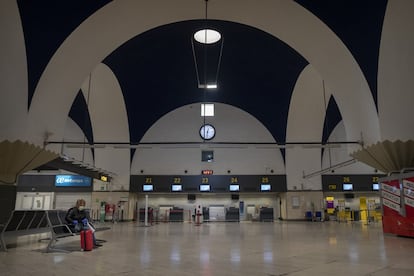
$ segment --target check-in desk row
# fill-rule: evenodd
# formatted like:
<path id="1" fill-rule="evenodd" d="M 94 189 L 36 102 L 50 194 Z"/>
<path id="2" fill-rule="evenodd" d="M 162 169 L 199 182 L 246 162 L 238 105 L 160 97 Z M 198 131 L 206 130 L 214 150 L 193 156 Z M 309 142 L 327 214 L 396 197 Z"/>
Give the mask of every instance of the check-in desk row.
<path id="1" fill-rule="evenodd" d="M 231 222 L 238 222 L 240 221 L 240 217 L 239 208 L 232 207 L 228 207 L 230 208 L 227 208 L 225 216 L 225 220 Z"/>
<path id="2" fill-rule="evenodd" d="M 262 222 L 268 221 L 273 222 L 274 220 L 274 213 L 273 208 L 261 207 L 263 208 L 260 208 L 259 216 L 259 220 Z"/>

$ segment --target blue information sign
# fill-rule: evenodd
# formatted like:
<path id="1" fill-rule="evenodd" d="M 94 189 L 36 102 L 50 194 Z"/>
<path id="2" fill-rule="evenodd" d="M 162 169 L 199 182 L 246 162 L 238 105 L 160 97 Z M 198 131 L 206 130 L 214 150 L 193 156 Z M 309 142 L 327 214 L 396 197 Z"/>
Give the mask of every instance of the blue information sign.
<path id="1" fill-rule="evenodd" d="M 87 187 L 91 186 L 91 178 L 89 177 L 78 175 L 56 175 L 55 180 L 55 186 L 58 187 L 71 187 L 78 186 Z"/>

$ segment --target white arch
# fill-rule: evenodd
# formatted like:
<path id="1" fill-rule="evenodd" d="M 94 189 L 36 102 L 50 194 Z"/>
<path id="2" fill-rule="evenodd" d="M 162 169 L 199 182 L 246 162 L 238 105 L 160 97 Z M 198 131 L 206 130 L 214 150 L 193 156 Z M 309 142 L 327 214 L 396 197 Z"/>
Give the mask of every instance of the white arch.
<path id="1" fill-rule="evenodd" d="M 129 143 L 129 128 L 126 107 L 120 85 L 112 71 L 104 64 L 100 63 L 93 71 L 89 78 L 92 80 L 87 79 L 81 87 L 86 99 L 89 99 L 88 106 L 92 126 L 94 142 L 108 142 Z M 95 160 L 94 165 L 98 168 L 111 168 L 111 172 L 117 174 L 112 180 L 113 189 L 128 189 L 129 185 L 130 167 L 130 149 L 116 149 L 107 147 L 105 148 L 95 148 Z"/>
<path id="2" fill-rule="evenodd" d="M 301 73 L 295 86 L 290 103 L 286 135 L 287 142 L 315 142 L 322 140 L 323 125 L 325 114 L 324 94 L 322 80 L 318 73 L 314 69 L 310 64 Z M 320 190 L 320 175 L 319 181 L 315 181 L 315 178 L 311 179 L 304 179 L 302 174 L 321 170 L 321 163 L 316 160 L 320 160 L 321 152 L 321 148 L 305 148 L 299 146 L 286 149 L 286 172 L 288 189 L 294 190 L 294 186 L 304 189 L 313 189 Z M 330 94 L 326 93 L 326 98 L 329 99 Z"/>
<path id="3" fill-rule="evenodd" d="M 25 140 L 24 137 L 26 133 L 28 88 L 27 73 L 27 63 L 25 53 L 24 37 L 17 2 L 13 0 L 4 0 L 0 2 L 0 35 L 1 39 L 0 52 L 0 74 L 2 78 L 0 82 L 0 91 L 1 95 L 0 108 L 0 141 L 7 140 L 13 141 L 17 139 Z"/>
<path id="4" fill-rule="evenodd" d="M 414 1 L 407 0 L 401 1 L 389 0 L 384 20 L 378 66 L 378 110 L 381 127 L 381 133 L 383 140 L 388 139 L 392 141 L 398 139 L 405 141 L 414 138 L 414 119 L 412 106 L 414 102 L 414 80 L 413 76 L 414 70 L 413 66 L 414 62 L 414 57 L 413 53 L 414 45 L 414 33 L 413 29 L 414 23 Z"/>
<path id="5" fill-rule="evenodd" d="M 85 80 L 82 86 L 82 90 L 84 94 L 85 99 L 88 99 L 88 107 L 90 115 L 95 143 L 101 141 L 110 142 L 129 142 L 129 132 L 127 112 L 121 88 L 116 77 L 109 67 L 102 63 L 100 63 L 93 71 L 90 76 L 90 83 L 89 81 L 89 77 Z"/>
<path id="6" fill-rule="evenodd" d="M 70 35 L 52 58 L 40 80 L 33 99 L 29 117 L 32 139 L 39 144 L 44 130 L 54 130 L 57 140 L 62 134 L 62 125 L 81 81 L 92 69 L 98 63 L 117 47 L 134 36 L 157 26 L 173 22 L 198 18 L 203 18 L 203 6 L 201 2 L 190 0 L 182 0 L 178 6 L 175 1 L 161 0 L 144 3 L 132 0 L 110 2 L 84 22 Z M 261 1 L 260 5 L 253 1 L 243 0 L 211 1 L 209 13 L 213 18 L 238 22 L 259 28 L 279 38 L 295 49 L 309 61 L 332 89 L 343 117 L 349 140 L 359 139 L 362 131 L 367 143 L 379 140 L 379 125 L 375 107 L 368 85 L 358 65 L 340 39 L 318 19 L 305 9 L 293 1 Z"/>

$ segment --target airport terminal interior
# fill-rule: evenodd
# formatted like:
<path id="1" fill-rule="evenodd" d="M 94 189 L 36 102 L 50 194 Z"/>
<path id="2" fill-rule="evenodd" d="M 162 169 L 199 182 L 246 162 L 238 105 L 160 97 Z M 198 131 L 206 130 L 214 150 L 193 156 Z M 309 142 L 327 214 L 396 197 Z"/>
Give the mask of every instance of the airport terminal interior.
<path id="1" fill-rule="evenodd" d="M 73 0 L 55 1 L 5 0 L 0 2 L 0 98 L 0 270 L 3 275 L 72 275 L 76 273 L 95 275 L 324 275 L 414 275 L 414 117 L 411 112 L 414 101 L 414 29 L 414 2 L 410 0 L 343 1 L 307 0 L 254 1 L 242 0 L 99 0 L 95 1 Z M 66 212 L 84 199 L 91 231 L 78 231 L 66 219 Z M 92 236 L 96 237 L 98 245 L 92 246 Z"/>

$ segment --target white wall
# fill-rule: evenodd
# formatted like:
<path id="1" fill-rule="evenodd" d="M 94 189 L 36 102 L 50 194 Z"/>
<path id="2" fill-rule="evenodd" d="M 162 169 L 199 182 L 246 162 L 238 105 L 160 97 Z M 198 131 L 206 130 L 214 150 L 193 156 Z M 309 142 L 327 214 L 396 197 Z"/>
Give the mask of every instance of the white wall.
<path id="1" fill-rule="evenodd" d="M 91 197 L 91 193 L 83 193 L 75 192 L 71 193 L 65 192 L 61 192 L 59 193 L 55 193 L 55 200 L 54 209 L 68 210 L 69 208 L 74 207 L 78 199 L 84 199 L 86 203 L 86 208 L 91 208 L 92 204 Z"/>
<path id="2" fill-rule="evenodd" d="M 282 202 L 284 206 L 282 214 L 282 217 L 286 219 L 305 219 L 305 213 L 308 211 L 316 212 L 317 211 L 324 211 L 323 197 L 323 193 L 320 191 L 299 191 L 297 192 L 289 192 L 283 195 Z"/>
<path id="3" fill-rule="evenodd" d="M 16 197 L 15 210 L 49 210 L 54 208 L 53 204 L 54 202 L 54 193 L 52 192 L 41 192 L 37 193 L 25 192 L 17 192 Z"/>
<path id="4" fill-rule="evenodd" d="M 200 142 L 202 145 L 161 145 L 147 146 L 137 149 L 131 165 L 131 173 L 136 174 L 143 170 L 147 174 L 183 174 L 186 169 L 189 174 L 200 174 L 202 169 L 212 169 L 216 175 L 227 174 L 227 170 L 231 170 L 232 174 L 269 174 L 271 169 L 277 174 L 285 174 L 285 169 L 283 159 L 279 149 L 252 145 L 223 145 L 203 144 L 199 134 L 199 130 L 204 121 L 200 114 L 200 103 L 195 103 L 177 109 L 167 114 L 158 120 L 147 132 L 141 142 Z M 206 122 L 211 123 L 215 126 L 217 132 L 213 142 L 264 142 L 275 143 L 274 139 L 266 128 L 256 119 L 246 112 L 232 106 L 220 103 L 215 103 L 215 117 L 206 117 Z M 201 153 L 203 149 L 214 150 L 214 163 L 201 162 Z"/>

